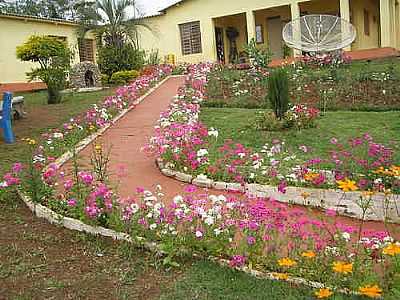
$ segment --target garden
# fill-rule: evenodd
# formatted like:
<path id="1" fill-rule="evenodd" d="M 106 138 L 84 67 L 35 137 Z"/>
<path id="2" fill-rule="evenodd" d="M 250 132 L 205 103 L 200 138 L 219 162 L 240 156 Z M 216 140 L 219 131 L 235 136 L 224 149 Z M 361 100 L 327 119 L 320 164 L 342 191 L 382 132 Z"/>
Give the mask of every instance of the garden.
<path id="1" fill-rule="evenodd" d="M 136 265 L 155 270 L 148 278 L 151 284 L 169 280 L 189 268 L 173 290 L 162 294 L 167 299 L 186 299 L 194 289 L 200 298 L 243 298 L 344 299 L 384 298 L 397 300 L 400 296 L 400 212 L 398 206 L 400 190 L 400 101 L 399 97 L 400 65 L 398 59 L 367 62 L 352 62 L 346 55 L 311 57 L 307 56 L 289 65 L 269 69 L 269 54 L 256 49 L 253 42 L 248 45 L 249 64 L 226 65 L 206 63 L 177 66 L 160 64 L 157 52 L 146 55 L 125 40 L 126 35 L 106 27 L 105 44 L 100 46 L 99 62 L 104 83 L 119 85 L 104 91 L 80 95 L 63 95 L 59 92 L 66 87 L 71 55 L 65 44 L 53 38 L 33 36 L 16 51 L 22 61 L 40 61 L 40 67 L 28 74 L 31 79 L 39 78 L 48 84 L 47 103 L 54 105 L 37 121 L 35 130 L 20 123 L 19 141 L 13 150 L 15 155 L 10 159 L 9 148 L 1 147 L 0 202 L 7 212 L 14 211 L 5 205 L 19 196 L 36 216 L 69 229 L 119 240 L 124 257 L 134 258 L 110 270 L 101 262 L 102 272 L 123 278 L 117 282 L 132 283 Z M 140 138 L 153 133 L 141 149 L 158 173 L 166 175 L 163 182 L 174 187 L 175 180 L 187 183 L 172 195 L 162 185 L 138 186 L 136 182 L 129 182 L 130 196 L 121 195 L 123 178 L 127 177 L 125 170 L 115 170 L 113 142 L 106 133 L 119 130 L 119 123 L 130 118 L 160 89 L 175 79 L 185 81 L 167 108 L 161 112 L 154 128 L 143 127 Z M 44 265 L 21 266 L 18 256 L 26 255 L 14 244 L 4 248 L 12 259 L 12 263 L 1 263 L 0 278 L 9 278 L 23 269 L 35 275 Z M 108 253 L 117 258 L 114 247 L 83 234 L 75 236 L 63 233 L 67 245 L 56 244 L 73 252 L 77 238 L 95 246 L 93 263 Z M 45 92 L 30 94 L 29 111 L 44 114 Z M 32 230 L 18 228 L 24 221 L 19 218 L 14 226 L 19 230 Z M 53 290 L 61 283 L 52 281 L 47 284 Z M 138 158 L 133 154 L 124 158 L 135 163 Z M 161 98 L 148 106 L 161 107 Z M 127 141 L 131 136 L 120 133 L 119 139 Z M 254 286 L 262 291 L 249 291 L 249 286 Z M 118 298 L 130 297 L 120 291 Z M 9 221 L 17 215 L 1 217 Z M 7 238 L 12 228 L 3 232 Z"/>

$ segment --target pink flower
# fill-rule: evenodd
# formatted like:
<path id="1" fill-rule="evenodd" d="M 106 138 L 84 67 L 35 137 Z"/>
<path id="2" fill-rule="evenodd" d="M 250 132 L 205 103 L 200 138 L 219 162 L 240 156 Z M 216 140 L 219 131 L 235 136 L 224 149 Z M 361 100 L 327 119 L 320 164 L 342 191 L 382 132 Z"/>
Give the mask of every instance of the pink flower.
<path id="1" fill-rule="evenodd" d="M 235 255 L 231 257 L 229 264 L 232 267 L 240 267 L 244 266 L 244 265 L 246 261 L 246 257 L 245 257 L 241 255 Z"/>
<path id="2" fill-rule="evenodd" d="M 186 187 L 185 185 L 184 191 L 187 193 L 192 193 L 196 192 L 197 188 L 196 186 L 192 185 L 187 185 Z"/>
<path id="3" fill-rule="evenodd" d="M 67 201 L 67 205 L 71 207 L 75 207 L 77 203 L 76 199 L 72 198 Z"/>
<path id="4" fill-rule="evenodd" d="M 20 173 L 22 171 L 23 167 L 22 163 L 18 162 L 16 163 L 14 163 L 12 167 L 12 171 L 15 173 Z"/>
<path id="5" fill-rule="evenodd" d="M 287 184 L 285 180 L 282 180 L 278 185 L 278 191 L 281 193 L 285 194 L 286 192 Z"/>
<path id="6" fill-rule="evenodd" d="M 248 245 L 252 245 L 256 243 L 256 238 L 252 236 L 248 236 L 247 239 L 247 241 Z"/>

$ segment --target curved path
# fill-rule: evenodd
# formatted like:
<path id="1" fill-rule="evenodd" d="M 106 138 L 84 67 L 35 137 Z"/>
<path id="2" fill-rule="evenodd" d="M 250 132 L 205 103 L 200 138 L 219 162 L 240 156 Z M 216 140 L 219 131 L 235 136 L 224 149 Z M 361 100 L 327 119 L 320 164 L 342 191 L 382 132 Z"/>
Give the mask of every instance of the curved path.
<path id="1" fill-rule="evenodd" d="M 111 127 L 99 138 L 103 144 L 107 147 L 111 146 L 110 164 L 110 168 L 113 174 L 112 178 L 114 182 L 119 182 L 119 193 L 122 197 L 133 196 L 137 187 L 143 187 L 154 192 L 156 185 L 161 185 L 164 195 L 165 202 L 171 201 L 172 197 L 182 193 L 185 184 L 174 179 L 162 175 L 155 163 L 154 158 L 146 156 L 140 149 L 148 142 L 154 131 L 154 127 L 159 118 L 160 112 L 166 110 L 171 100 L 176 94 L 178 88 L 184 84 L 184 77 L 171 77 L 153 92 L 149 95 L 134 109 L 129 112 Z M 82 167 L 90 167 L 89 165 L 92 148 L 89 146 L 79 154 Z M 366 222 L 364 229 L 384 230 L 383 224 L 379 222 Z M 358 225 L 361 221 L 345 217 L 338 217 L 342 223 L 349 225 Z M 214 194 L 228 194 L 228 192 L 218 191 L 213 191 Z M 63 168 L 70 169 L 72 163 L 68 162 Z M 314 210 L 315 215 L 323 215 L 320 211 Z M 295 208 L 306 209 L 298 206 Z M 121 173 L 126 173 L 122 176 L 121 177 Z M 120 172 L 119 176 L 115 175 Z"/>

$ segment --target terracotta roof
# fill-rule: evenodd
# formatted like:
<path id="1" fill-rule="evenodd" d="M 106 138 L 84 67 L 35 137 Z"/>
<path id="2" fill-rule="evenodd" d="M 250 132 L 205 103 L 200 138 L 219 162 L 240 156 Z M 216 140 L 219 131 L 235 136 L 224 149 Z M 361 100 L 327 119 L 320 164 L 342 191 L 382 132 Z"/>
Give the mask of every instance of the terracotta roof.
<path id="1" fill-rule="evenodd" d="M 78 22 L 62 19 L 54 18 L 50 18 L 35 16 L 23 14 L 11 13 L 0 12 L 0 17 L 10 18 L 17 19 L 30 20 L 34 21 L 41 22 L 53 23 L 70 25 L 74 26 L 78 26 Z"/>

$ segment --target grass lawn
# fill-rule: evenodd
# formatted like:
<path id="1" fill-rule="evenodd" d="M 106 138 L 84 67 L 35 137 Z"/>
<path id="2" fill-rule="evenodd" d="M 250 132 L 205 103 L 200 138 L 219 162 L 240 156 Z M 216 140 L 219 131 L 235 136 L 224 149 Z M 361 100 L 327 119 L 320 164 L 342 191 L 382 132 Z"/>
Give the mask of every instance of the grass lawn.
<path id="1" fill-rule="evenodd" d="M 330 141 L 332 137 L 342 140 L 346 140 L 351 137 L 360 136 L 365 133 L 369 133 L 377 141 L 393 147 L 399 150 L 400 140 L 400 112 L 353 112 L 347 111 L 333 112 L 329 112 L 318 120 L 318 127 L 300 131 L 292 130 L 277 132 L 258 131 L 253 127 L 256 110 L 247 109 L 225 108 L 207 108 L 203 107 L 201 111 L 200 118 L 209 128 L 213 127 L 219 130 L 219 135 L 218 140 L 211 152 L 211 157 L 217 153 L 217 148 L 223 145 L 225 139 L 231 139 L 253 149 L 260 149 L 265 143 L 269 143 L 274 139 L 284 140 L 298 156 L 306 159 L 319 156 L 326 157 L 327 153 L 331 146 Z M 311 148 L 311 152 L 306 154 L 298 150 L 300 145 L 305 145 Z M 395 160 L 400 164 L 400 151 L 396 151 Z"/>
<path id="2" fill-rule="evenodd" d="M 42 91 L 27 93 L 22 93 L 16 94 L 25 96 L 25 109 L 28 115 L 24 118 L 13 122 L 14 131 L 17 141 L 15 144 L 9 145 L 5 144 L 1 136 L 0 141 L 0 175 L 7 171 L 14 162 L 24 159 L 28 147 L 20 139 L 28 137 L 36 139 L 49 128 L 55 128 L 61 125 L 66 121 L 75 116 L 87 110 L 91 105 L 102 101 L 104 97 L 114 93 L 114 89 L 107 89 L 102 91 L 86 93 L 73 93 L 64 95 L 61 104 L 47 105 L 47 91 Z"/>

